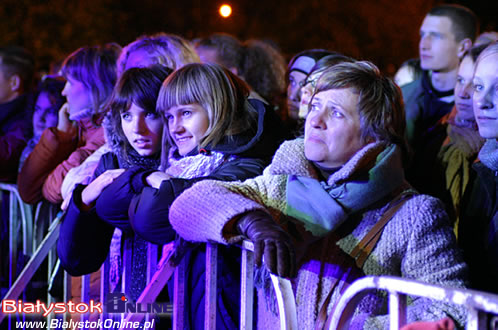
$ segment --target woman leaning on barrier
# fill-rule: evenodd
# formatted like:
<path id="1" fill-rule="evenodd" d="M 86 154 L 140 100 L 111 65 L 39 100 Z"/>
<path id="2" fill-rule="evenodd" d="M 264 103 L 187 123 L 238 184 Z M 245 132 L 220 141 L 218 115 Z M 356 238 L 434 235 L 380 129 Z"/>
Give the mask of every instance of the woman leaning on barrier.
<path id="1" fill-rule="evenodd" d="M 258 268 L 258 329 L 272 329 L 278 326 L 273 295 L 268 288 L 269 277 L 267 271 L 293 279 L 297 308 L 297 321 L 302 329 L 313 329 L 317 321 L 322 326 L 340 295 L 354 279 L 366 275 L 392 275 L 455 287 L 464 287 L 467 268 L 456 248 L 455 237 L 441 202 L 430 196 L 417 194 L 405 181 L 403 168 L 405 120 L 400 90 L 391 80 L 381 75 L 376 67 L 368 62 L 340 63 L 326 70 L 319 78 L 306 121 L 304 138 L 283 143 L 263 175 L 243 182 L 226 183 L 215 181 L 205 181 L 198 183 L 177 198 L 170 209 L 170 220 L 174 228 L 184 239 L 194 241 L 214 241 L 225 244 L 235 243 L 245 237 L 254 242 L 256 263 L 260 264 L 264 254 L 264 266 Z M 383 329 L 387 326 L 386 296 L 379 293 L 364 297 L 351 321 L 350 328 Z M 449 316 L 460 324 L 466 316 L 460 308 L 415 297 L 408 306 L 407 321 L 436 320 Z M 364 243 L 365 236 L 372 236 L 373 246 Z"/>

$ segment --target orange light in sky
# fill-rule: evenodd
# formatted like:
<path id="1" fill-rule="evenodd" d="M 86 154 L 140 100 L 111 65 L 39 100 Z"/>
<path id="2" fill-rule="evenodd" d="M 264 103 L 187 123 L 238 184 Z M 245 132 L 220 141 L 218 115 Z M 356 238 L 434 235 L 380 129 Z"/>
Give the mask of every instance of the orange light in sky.
<path id="1" fill-rule="evenodd" d="M 219 13 L 222 17 L 226 18 L 230 16 L 232 12 L 232 10 L 231 6 L 227 4 L 222 4 L 219 9 Z"/>

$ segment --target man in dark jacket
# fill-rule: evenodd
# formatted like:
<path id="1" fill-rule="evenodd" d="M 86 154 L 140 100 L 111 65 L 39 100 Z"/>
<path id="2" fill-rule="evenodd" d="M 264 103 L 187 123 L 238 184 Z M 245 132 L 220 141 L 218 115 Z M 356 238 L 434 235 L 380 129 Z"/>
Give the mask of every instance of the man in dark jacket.
<path id="1" fill-rule="evenodd" d="M 17 175 L 18 161 L 23 150 L 32 133 L 31 112 L 27 107 L 27 94 L 32 81 L 34 70 L 34 62 L 32 56 L 25 50 L 19 47 L 13 46 L 7 47 L 0 47 L 0 182 L 15 182 Z"/>
<path id="2" fill-rule="evenodd" d="M 414 152 L 414 158 L 407 175 L 409 182 L 424 193 L 423 177 L 431 167 L 439 149 L 446 136 L 446 129 L 440 129 L 439 121 L 450 112 L 454 104 L 454 89 L 457 79 L 459 60 L 466 50 L 470 48 L 478 30 L 478 22 L 476 16 L 467 8 L 457 5 L 450 5 L 446 4 L 433 8 L 424 19 L 420 28 L 420 38 L 419 45 L 420 65 L 424 72 L 420 78 L 406 85 L 402 89 L 405 106 L 407 126 L 406 131 L 407 140 Z"/>

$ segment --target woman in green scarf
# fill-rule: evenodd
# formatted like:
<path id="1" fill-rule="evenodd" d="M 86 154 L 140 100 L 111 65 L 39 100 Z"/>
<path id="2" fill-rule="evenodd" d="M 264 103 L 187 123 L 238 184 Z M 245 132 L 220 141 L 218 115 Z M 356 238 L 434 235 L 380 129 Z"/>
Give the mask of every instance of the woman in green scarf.
<path id="1" fill-rule="evenodd" d="M 346 286 L 362 275 L 391 275 L 457 287 L 464 286 L 466 267 L 456 248 L 455 238 L 443 207 L 436 198 L 415 193 L 405 180 L 403 166 L 405 151 L 405 122 L 402 98 L 398 87 L 369 62 L 340 63 L 326 70 L 318 79 L 306 121 L 304 138 L 283 143 L 262 175 L 244 182 L 228 183 L 209 181 L 198 183 L 178 197 L 170 209 L 170 220 L 177 233 L 187 240 L 234 243 L 246 237 L 254 243 L 256 264 L 260 265 L 264 254 L 264 265 L 258 268 L 256 282 L 258 289 L 258 328 L 267 329 L 277 327 L 278 319 L 273 312 L 272 293 L 267 288 L 268 271 L 284 277 L 293 278 L 298 323 L 302 329 L 313 329 L 319 315 L 331 310 Z M 378 294 L 365 297 L 349 325 L 352 329 L 386 328 L 388 322 L 385 296 Z M 458 323 L 465 319 L 465 313 L 457 308 L 419 298 L 411 300 L 406 321 L 436 320 L 449 316 Z M 360 256 L 353 252 L 364 237 L 373 233 L 373 228 L 377 228 L 378 240 L 367 255 Z M 400 201 L 404 202 L 393 216 L 384 216 L 388 210 Z M 373 226 L 385 221 L 385 226 Z"/>

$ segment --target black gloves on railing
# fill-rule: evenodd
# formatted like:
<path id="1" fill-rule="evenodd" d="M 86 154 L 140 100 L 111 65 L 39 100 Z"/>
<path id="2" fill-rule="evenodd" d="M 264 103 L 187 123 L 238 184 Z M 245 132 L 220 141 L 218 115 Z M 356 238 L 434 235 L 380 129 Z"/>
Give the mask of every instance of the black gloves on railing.
<path id="1" fill-rule="evenodd" d="M 254 246 L 255 265 L 261 265 L 262 257 L 264 253 L 264 260 L 267 267 L 271 272 L 282 277 L 292 278 L 296 276 L 296 259 L 294 246 L 290 237 L 272 218 L 269 214 L 263 211 L 258 210 L 249 212 L 241 216 L 237 223 L 237 228 L 239 232 L 253 242 Z"/>

